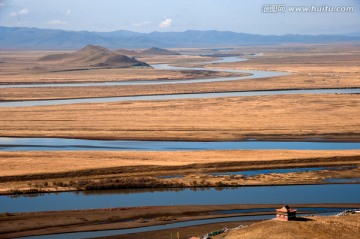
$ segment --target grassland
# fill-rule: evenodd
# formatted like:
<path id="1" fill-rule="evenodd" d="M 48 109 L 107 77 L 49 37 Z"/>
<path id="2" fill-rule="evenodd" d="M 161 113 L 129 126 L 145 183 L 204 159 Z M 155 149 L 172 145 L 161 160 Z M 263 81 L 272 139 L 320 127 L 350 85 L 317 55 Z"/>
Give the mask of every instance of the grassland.
<path id="1" fill-rule="evenodd" d="M 295 150 L 239 150 L 235 151 L 201 151 L 179 152 L 124 152 L 78 151 L 64 152 L 60 151 L 18 152 L 0 152 L 2 163 L 0 167 L 0 194 L 15 194 L 33 192 L 45 192 L 125 188 L 182 187 L 211 187 L 228 186 L 313 184 L 326 183 L 327 178 L 357 178 L 360 173 L 360 151 L 356 150 L 334 151 L 321 150 L 317 151 Z M 325 170 L 297 173 L 276 173 L 246 177 L 242 175 L 229 175 L 215 176 L 208 173 L 278 168 L 314 167 L 338 166 L 338 169 Z M 183 177 L 165 178 L 160 176 L 183 175 Z M 345 165 L 350 165 L 352 168 L 340 168 Z"/>
<path id="2" fill-rule="evenodd" d="M 359 116 L 360 95 L 349 95 L 323 94 L 321 95 L 299 95 L 265 96 L 187 100 L 123 102 L 32 107 L 1 108 L 0 115 L 1 125 L 0 136 L 31 137 L 54 137 L 96 139 L 166 140 L 221 141 L 241 140 L 247 138 L 293 140 L 291 139 L 325 138 L 335 140 L 359 140 L 360 132 Z"/>
<path id="3" fill-rule="evenodd" d="M 314 238 L 335 239 L 339 238 L 348 239 L 357 239 L 360 233 L 360 225 L 359 227 L 360 214 L 354 215 L 356 214 L 342 217 L 309 217 L 307 221 L 299 221 L 283 222 L 275 220 L 272 220 L 256 223 L 248 227 L 232 231 L 225 235 L 217 237 L 217 239 L 223 238 L 226 239 L 254 239 L 267 238 L 271 239 L 274 238 L 279 239 L 292 238 L 299 239 Z"/>

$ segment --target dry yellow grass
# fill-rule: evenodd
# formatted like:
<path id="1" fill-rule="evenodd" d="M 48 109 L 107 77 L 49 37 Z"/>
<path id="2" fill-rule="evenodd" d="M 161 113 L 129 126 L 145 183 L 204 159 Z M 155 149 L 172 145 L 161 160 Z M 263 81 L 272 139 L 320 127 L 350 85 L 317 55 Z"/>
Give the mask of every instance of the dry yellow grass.
<path id="1" fill-rule="evenodd" d="M 118 82 L 122 81 L 147 80 L 158 80 L 187 79 L 198 78 L 199 74 L 192 74 L 191 72 L 179 71 L 169 71 L 157 70 L 149 68 L 130 68 L 98 69 L 80 71 L 58 71 L 60 72 L 37 71 L 33 69 L 28 70 L 19 68 L 19 66 L 8 67 L 2 66 L 0 68 L 1 72 L 0 77 L 0 82 L 9 84 L 15 83 L 72 83 L 95 82 L 110 82 L 114 81 Z M 216 73 L 214 75 L 224 76 L 230 74 Z"/>
<path id="2" fill-rule="evenodd" d="M 248 227 L 241 229 L 231 231 L 226 235 L 217 238 L 234 239 L 261 239 L 265 238 L 272 239 L 286 239 L 290 238 L 299 239 L 307 239 L 311 238 L 324 239 L 336 239 L 340 238 L 345 239 L 358 239 L 360 234 L 360 214 L 356 215 L 352 215 L 341 217 L 309 217 L 309 221 L 296 221 L 284 222 L 273 220 L 256 223 Z"/>
<path id="3" fill-rule="evenodd" d="M 360 150 L 336 150 L 332 151 L 320 150 L 237 150 L 219 151 L 198 151 L 166 152 L 131 152 L 121 151 L 117 152 L 111 151 L 50 151 L 6 152 L 0 152 L 0 176 L 23 175 L 47 173 L 56 173 L 89 169 L 134 166 L 154 165 L 161 166 L 176 166 L 194 164 L 199 164 L 237 162 L 263 162 L 265 166 L 269 161 L 277 161 L 281 165 L 281 160 L 292 159 L 314 159 L 313 162 L 316 163 L 316 158 L 338 157 L 349 156 L 360 156 Z M 333 163 L 342 164 L 341 160 Z"/>
<path id="4" fill-rule="evenodd" d="M 237 140 L 247 138 L 274 138 L 283 139 L 321 137 L 336 139 L 358 140 L 360 132 L 360 110 L 360 95 L 284 95 L 282 96 L 267 96 L 182 100 L 163 101 L 125 102 L 65 105 L 36 107 L 0 108 L 0 115 L 1 123 L 0 136 L 51 137 L 121 139 L 158 140 Z"/>

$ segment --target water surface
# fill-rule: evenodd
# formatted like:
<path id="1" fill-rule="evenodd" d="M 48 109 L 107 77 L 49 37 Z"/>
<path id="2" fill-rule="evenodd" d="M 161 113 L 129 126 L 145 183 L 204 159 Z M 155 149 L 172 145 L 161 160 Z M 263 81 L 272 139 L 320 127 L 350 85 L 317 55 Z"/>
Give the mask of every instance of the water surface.
<path id="1" fill-rule="evenodd" d="M 296 141 L 292 142 L 286 141 L 259 141 L 255 140 L 243 141 L 213 142 L 181 141 L 142 141 L 120 140 L 89 140 L 77 139 L 55 138 L 27 138 L 5 137 L 0 137 L 0 151 L 9 151 L 62 150 L 112 150 L 135 151 L 182 151 L 205 150 L 269 150 L 273 149 L 302 150 L 341 150 L 360 149 L 360 142 L 335 142 L 331 141 L 327 142 L 323 139 L 323 142 L 313 141 L 306 142 Z"/>
<path id="2" fill-rule="evenodd" d="M 48 193 L 35 197 L 30 197 L 22 196 L 15 198 L 8 196 L 0 196 L 0 213 L 5 212 L 27 212 L 61 210 L 69 210 L 99 208 L 124 207 L 147 206 L 182 205 L 209 205 L 232 204 L 307 204 L 334 203 L 360 203 L 360 184 L 329 184 L 325 185 L 302 185 L 280 186 L 254 186 L 234 188 L 214 188 L 206 189 L 204 188 L 196 190 L 192 189 L 142 190 L 119 190 L 103 191 L 81 192 Z"/>
<path id="3" fill-rule="evenodd" d="M 337 166 L 335 167 L 313 167 L 297 168 L 293 168 L 273 169 L 251 170 L 245 171 L 243 171 L 223 172 L 211 173 L 208 174 L 216 176 L 225 175 L 237 175 L 250 176 L 254 176 L 262 174 L 269 174 L 274 173 L 278 174 L 287 173 L 296 173 L 311 172 L 325 170 L 349 170 L 354 169 L 358 166 Z"/>

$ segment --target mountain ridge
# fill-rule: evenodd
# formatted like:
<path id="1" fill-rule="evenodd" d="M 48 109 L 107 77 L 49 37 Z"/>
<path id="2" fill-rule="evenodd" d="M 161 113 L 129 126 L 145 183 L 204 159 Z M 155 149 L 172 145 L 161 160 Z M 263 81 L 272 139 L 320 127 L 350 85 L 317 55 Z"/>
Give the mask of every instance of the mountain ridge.
<path id="1" fill-rule="evenodd" d="M 320 43 L 343 42 L 360 41 L 360 36 L 354 35 L 304 35 L 288 34 L 279 36 L 277 35 L 264 35 L 241 33 L 226 31 L 209 30 L 209 31 L 188 30 L 183 32 L 162 32 L 140 33 L 123 30 L 108 32 L 72 31 L 61 30 L 18 27 L 8 27 L 0 26 L 0 49 L 78 49 L 86 45 L 100 45 L 109 48 L 147 48 L 156 46 L 160 48 L 183 47 L 210 47 L 229 46 L 252 45 L 269 45 L 289 43 Z"/>

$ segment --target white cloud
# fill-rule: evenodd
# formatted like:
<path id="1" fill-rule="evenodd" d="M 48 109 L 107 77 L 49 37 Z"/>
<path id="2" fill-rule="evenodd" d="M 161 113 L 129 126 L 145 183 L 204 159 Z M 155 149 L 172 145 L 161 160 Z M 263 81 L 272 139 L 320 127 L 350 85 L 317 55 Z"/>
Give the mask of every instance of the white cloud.
<path id="1" fill-rule="evenodd" d="M 22 9 L 17 12 L 14 12 L 16 11 L 10 13 L 9 16 L 12 17 L 16 17 L 20 15 L 26 15 L 30 12 L 29 9 L 25 8 Z"/>
<path id="2" fill-rule="evenodd" d="M 151 23 L 148 21 L 144 21 L 140 22 L 132 23 L 132 26 L 138 27 L 145 26 L 149 25 Z"/>
<path id="3" fill-rule="evenodd" d="M 166 19 L 159 24 L 159 27 L 165 29 L 163 28 L 167 28 L 170 27 L 172 23 L 172 19 L 168 18 Z"/>
<path id="4" fill-rule="evenodd" d="M 21 9 L 18 13 L 18 15 L 25 15 L 29 13 L 29 9 L 25 8 Z"/>
<path id="5" fill-rule="evenodd" d="M 5 7 L 7 5 L 4 3 L 0 2 L 0 8 Z"/>
<path id="6" fill-rule="evenodd" d="M 65 14 L 65 15 L 69 16 L 71 14 L 71 10 L 69 9 L 68 9 Z"/>
<path id="7" fill-rule="evenodd" d="M 67 21 L 56 20 L 53 20 L 46 22 L 46 24 L 51 25 L 66 25 L 67 23 Z"/>

